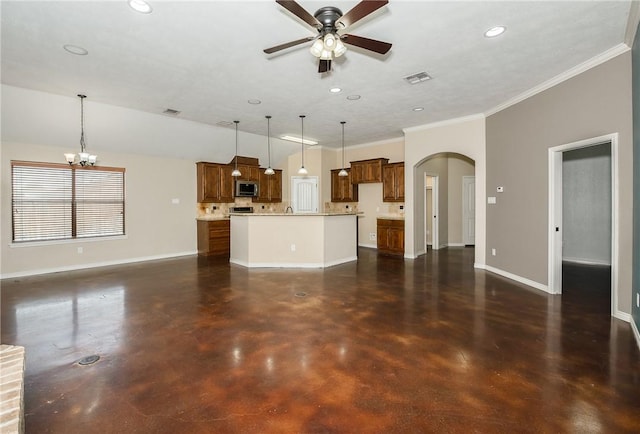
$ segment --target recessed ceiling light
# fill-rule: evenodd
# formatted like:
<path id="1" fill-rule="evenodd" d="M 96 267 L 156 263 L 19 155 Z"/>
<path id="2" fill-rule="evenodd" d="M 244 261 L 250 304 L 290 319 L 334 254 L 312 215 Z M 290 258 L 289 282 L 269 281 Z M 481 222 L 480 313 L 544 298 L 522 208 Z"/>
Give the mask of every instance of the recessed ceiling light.
<path id="1" fill-rule="evenodd" d="M 68 44 L 63 46 L 64 50 L 65 50 L 70 53 L 76 55 L 87 55 L 88 51 L 84 48 L 79 46 Z"/>
<path id="2" fill-rule="evenodd" d="M 424 110 L 424 107 L 416 107 L 412 109 L 414 112 L 419 112 Z"/>
<path id="3" fill-rule="evenodd" d="M 152 12 L 152 8 L 149 3 L 143 0 L 129 0 L 128 2 L 130 7 L 136 11 L 137 12 L 145 14 L 148 14 Z"/>
<path id="4" fill-rule="evenodd" d="M 342 91 L 342 89 L 338 87 L 333 87 L 335 88 L 331 88 L 330 91 L 332 93 L 338 93 Z"/>
<path id="5" fill-rule="evenodd" d="M 347 100 L 356 101 L 354 100 L 358 100 L 362 97 L 359 95 L 349 95 L 348 97 L 347 95 Z"/>
<path id="6" fill-rule="evenodd" d="M 261 100 L 257 99 L 251 99 L 247 101 L 248 103 L 253 105 L 257 105 L 261 104 Z"/>
<path id="7" fill-rule="evenodd" d="M 504 26 L 496 26 L 487 30 L 484 34 L 485 37 L 490 38 L 496 37 L 500 35 L 506 31 L 506 27 Z"/>
<path id="8" fill-rule="evenodd" d="M 299 143 L 301 142 L 301 138 L 299 137 L 287 135 L 283 135 L 279 137 L 281 138 L 281 139 L 294 142 Z M 317 145 L 318 143 L 319 142 L 313 140 L 307 139 L 303 139 L 302 142 L 303 143 L 307 145 Z"/>

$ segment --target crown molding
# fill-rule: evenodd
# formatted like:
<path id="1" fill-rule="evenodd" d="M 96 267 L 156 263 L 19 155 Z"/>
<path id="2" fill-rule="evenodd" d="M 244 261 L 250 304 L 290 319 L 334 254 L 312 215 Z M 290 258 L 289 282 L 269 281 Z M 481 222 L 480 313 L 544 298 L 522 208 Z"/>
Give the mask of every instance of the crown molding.
<path id="1" fill-rule="evenodd" d="M 404 134 L 408 133 L 421 131 L 429 129 L 435 128 L 467 122 L 476 120 L 485 119 L 485 114 L 481 113 L 476 114 L 435 122 L 423 125 L 405 128 L 403 130 Z"/>
<path id="2" fill-rule="evenodd" d="M 485 117 L 488 117 L 507 108 L 525 100 L 554 86 L 563 82 L 612 59 L 630 50 L 628 45 L 621 43 L 608 50 L 548 80 L 489 110 L 484 113 Z"/>
<path id="3" fill-rule="evenodd" d="M 640 20 L 640 1 L 631 1 L 628 20 L 624 40 L 626 45 L 631 48 L 633 45 Z"/>
<path id="4" fill-rule="evenodd" d="M 365 143 L 348 146 L 345 146 L 345 149 L 352 149 L 365 148 L 374 146 L 378 146 L 396 143 L 404 143 L 404 136 L 398 136 L 400 137 L 371 142 Z"/>

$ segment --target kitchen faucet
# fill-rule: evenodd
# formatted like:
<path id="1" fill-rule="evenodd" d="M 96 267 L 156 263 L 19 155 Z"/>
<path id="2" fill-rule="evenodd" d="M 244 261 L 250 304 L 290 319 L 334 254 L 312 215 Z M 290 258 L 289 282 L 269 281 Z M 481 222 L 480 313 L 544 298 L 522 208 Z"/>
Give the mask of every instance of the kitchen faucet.
<path id="1" fill-rule="evenodd" d="M 285 210 L 285 214 L 289 213 L 290 211 L 293 215 L 293 210 L 291 206 L 287 206 Z"/>

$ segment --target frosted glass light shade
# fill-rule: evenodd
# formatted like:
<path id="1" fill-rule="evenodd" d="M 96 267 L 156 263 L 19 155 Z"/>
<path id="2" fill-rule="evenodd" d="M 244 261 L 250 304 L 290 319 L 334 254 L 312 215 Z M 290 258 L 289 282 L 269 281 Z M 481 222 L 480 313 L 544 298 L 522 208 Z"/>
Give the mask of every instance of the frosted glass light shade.
<path id="1" fill-rule="evenodd" d="M 323 41 L 320 39 L 316 39 L 310 48 L 310 51 L 312 55 L 316 57 L 320 57 L 324 47 Z"/>
<path id="2" fill-rule="evenodd" d="M 274 169 L 273 169 L 270 167 L 269 167 L 264 171 L 265 175 L 274 175 L 275 173 Z"/>
<path id="3" fill-rule="evenodd" d="M 338 38 L 336 44 L 336 46 L 333 51 L 334 55 L 336 58 L 342 56 L 347 50 L 347 49 L 343 42 Z"/>
<path id="4" fill-rule="evenodd" d="M 237 177 L 241 176 L 241 173 L 237 168 L 233 170 L 231 174 L 233 177 Z"/>
<path id="5" fill-rule="evenodd" d="M 307 169 L 303 166 L 298 170 L 298 174 L 301 175 L 307 175 L 308 173 Z"/>
<path id="6" fill-rule="evenodd" d="M 343 168 L 338 174 L 338 176 L 343 177 L 344 177 L 348 176 L 348 172 Z"/>
<path id="7" fill-rule="evenodd" d="M 65 153 L 64 155 L 66 160 L 69 164 L 73 164 L 75 160 L 75 153 Z"/>

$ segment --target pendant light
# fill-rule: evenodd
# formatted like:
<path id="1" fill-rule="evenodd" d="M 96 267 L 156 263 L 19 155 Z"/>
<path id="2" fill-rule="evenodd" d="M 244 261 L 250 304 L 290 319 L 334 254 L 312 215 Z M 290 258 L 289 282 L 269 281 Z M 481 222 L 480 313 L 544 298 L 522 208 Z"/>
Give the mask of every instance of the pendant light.
<path id="1" fill-rule="evenodd" d="M 234 121 L 235 125 L 235 137 L 236 135 L 235 144 L 235 167 L 231 174 L 233 177 L 237 177 L 241 176 L 241 172 L 239 171 L 237 162 L 238 158 L 238 126 L 239 122 L 240 121 L 236 120 Z"/>
<path id="2" fill-rule="evenodd" d="M 342 168 L 338 174 L 338 176 L 343 177 L 349 176 L 348 175 L 348 173 L 345 168 L 344 153 L 344 126 L 346 122 L 345 121 L 341 121 L 342 129 Z"/>
<path id="3" fill-rule="evenodd" d="M 80 141 L 81 151 L 78 155 L 78 162 L 81 166 L 90 165 L 95 165 L 97 159 L 97 155 L 93 155 L 86 152 L 86 146 L 84 136 L 84 113 L 83 102 L 86 95 L 79 94 L 77 95 L 80 99 L 81 105 L 81 132 Z M 76 153 L 65 153 L 64 155 L 67 162 L 71 165 L 73 165 L 76 159 Z"/>
<path id="4" fill-rule="evenodd" d="M 300 175 L 307 175 L 308 173 L 307 169 L 304 166 L 304 121 L 305 115 L 300 115 L 301 123 L 301 167 L 298 171 L 299 176 Z"/>
<path id="5" fill-rule="evenodd" d="M 268 163 L 269 161 L 268 168 L 264 171 L 265 175 L 274 175 L 275 173 L 274 169 L 272 169 L 271 164 L 271 158 L 270 160 L 271 155 L 270 136 L 270 121 L 271 117 L 272 116 L 268 115 L 264 117 L 266 117 L 268 124 L 268 136 L 267 134 L 268 142 Z"/>

